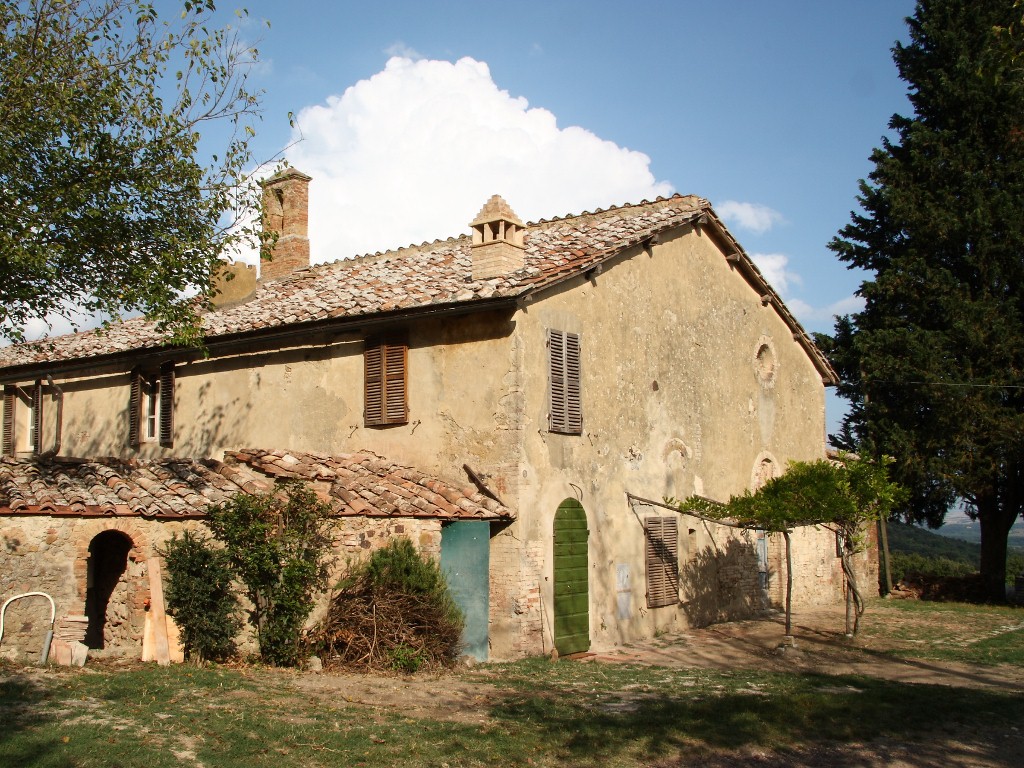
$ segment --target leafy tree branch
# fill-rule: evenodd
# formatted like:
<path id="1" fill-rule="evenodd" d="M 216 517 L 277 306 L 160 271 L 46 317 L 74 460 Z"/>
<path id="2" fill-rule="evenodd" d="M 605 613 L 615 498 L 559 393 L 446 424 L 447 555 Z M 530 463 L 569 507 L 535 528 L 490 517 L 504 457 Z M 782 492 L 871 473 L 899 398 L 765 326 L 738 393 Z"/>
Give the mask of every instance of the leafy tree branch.
<path id="1" fill-rule="evenodd" d="M 211 288 L 211 272 L 221 258 L 261 238 L 255 226 L 260 198 L 246 176 L 252 162 L 249 146 L 259 114 L 260 93 L 249 89 L 248 77 L 259 52 L 243 42 L 236 27 L 216 27 L 213 0 L 185 0 L 177 17 L 162 19 L 154 6 L 140 0 L 23 0 L 0 4 L 0 312 L 0 336 L 21 341 L 26 322 L 61 317 L 76 325 L 80 312 L 116 317 L 136 311 L 161 321 L 175 342 L 196 343 L 201 339 L 197 311 Z M 214 125 L 228 132 L 217 152 L 204 150 L 203 133 Z"/>

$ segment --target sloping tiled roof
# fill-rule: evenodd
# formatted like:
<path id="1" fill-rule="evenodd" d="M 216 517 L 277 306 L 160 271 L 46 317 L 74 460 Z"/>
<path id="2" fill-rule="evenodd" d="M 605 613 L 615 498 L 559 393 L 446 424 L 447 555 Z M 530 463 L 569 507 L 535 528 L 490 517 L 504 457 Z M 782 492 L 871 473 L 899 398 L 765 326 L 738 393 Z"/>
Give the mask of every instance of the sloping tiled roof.
<path id="1" fill-rule="evenodd" d="M 525 267 L 511 275 L 485 280 L 472 280 L 471 241 L 468 235 L 387 252 L 311 266 L 280 280 L 259 284 L 255 294 L 245 302 L 209 311 L 202 316 L 207 342 L 226 336 L 286 327 L 293 324 L 363 317 L 386 312 L 465 304 L 495 298 L 511 298 L 564 279 L 662 231 L 686 223 L 708 208 L 707 200 L 679 195 L 662 200 L 528 225 L 525 235 Z M 28 364 L 72 360 L 160 347 L 164 339 L 155 323 L 139 318 L 118 323 L 103 331 L 88 331 L 0 349 L 0 369 Z"/>
<path id="2" fill-rule="evenodd" d="M 527 224 L 524 236 L 524 268 L 508 275 L 486 279 L 472 279 L 471 240 L 469 235 L 308 267 L 279 280 L 259 283 L 253 296 L 244 302 L 207 311 L 202 318 L 207 345 L 242 334 L 259 334 L 298 325 L 357 320 L 387 313 L 464 307 L 497 299 L 513 299 L 579 275 L 632 246 L 648 242 L 664 232 L 689 223 L 704 222 L 714 231 L 745 277 L 786 322 L 827 383 L 838 381 L 834 370 L 740 246 L 722 224 L 705 198 L 677 196 Z M 113 325 L 103 331 L 88 331 L 0 349 L 0 375 L 5 369 L 45 365 L 162 348 L 165 338 L 156 323 L 140 318 Z"/>
<path id="3" fill-rule="evenodd" d="M 275 479 L 295 478 L 309 481 L 318 494 L 330 503 L 337 516 L 410 517 L 450 519 L 507 520 L 515 517 L 512 511 L 472 487 L 463 488 L 368 452 L 326 456 L 297 452 L 248 450 L 227 454 L 225 461 L 182 459 L 168 459 L 146 462 L 111 459 L 88 460 L 63 459 L 51 460 L 0 458 L 0 515 L 107 516 L 137 516 L 159 519 L 183 519 L 204 517 L 208 505 L 222 503 L 238 492 L 258 493 L 273 489 Z"/>

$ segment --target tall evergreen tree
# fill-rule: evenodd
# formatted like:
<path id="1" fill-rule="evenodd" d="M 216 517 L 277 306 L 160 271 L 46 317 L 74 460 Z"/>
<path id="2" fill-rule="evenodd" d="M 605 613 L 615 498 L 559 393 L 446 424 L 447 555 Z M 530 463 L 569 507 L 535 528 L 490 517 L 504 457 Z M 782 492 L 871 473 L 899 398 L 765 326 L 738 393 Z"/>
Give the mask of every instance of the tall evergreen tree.
<path id="1" fill-rule="evenodd" d="M 853 404 L 836 442 L 839 446 L 895 456 L 894 477 L 913 493 L 905 516 L 938 527 L 950 507 L 959 503 L 980 522 L 982 547 L 980 567 L 991 599 L 1004 599 L 1007 533 L 1024 506 L 1024 73 L 1020 51 L 1021 10 L 1013 0 L 920 0 L 909 22 L 909 44 L 896 44 L 893 53 L 901 78 L 907 82 L 913 117 L 894 115 L 889 124 L 895 135 L 872 154 L 874 169 L 860 187 L 860 208 L 829 246 L 844 263 L 870 273 L 858 291 L 865 301 L 864 311 L 838 320 L 834 337 L 826 343 L 842 375 L 840 390 Z"/>

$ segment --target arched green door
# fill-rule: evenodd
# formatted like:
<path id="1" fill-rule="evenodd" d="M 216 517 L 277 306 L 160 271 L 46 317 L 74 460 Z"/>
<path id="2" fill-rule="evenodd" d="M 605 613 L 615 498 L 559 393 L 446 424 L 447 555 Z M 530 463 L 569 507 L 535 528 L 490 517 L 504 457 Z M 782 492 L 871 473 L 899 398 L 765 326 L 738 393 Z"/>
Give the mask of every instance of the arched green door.
<path id="1" fill-rule="evenodd" d="M 557 508 L 554 523 L 554 554 L 553 563 L 554 585 L 554 644 L 560 656 L 586 651 L 590 648 L 589 636 L 588 535 L 586 513 L 581 504 L 574 499 L 566 499 Z"/>

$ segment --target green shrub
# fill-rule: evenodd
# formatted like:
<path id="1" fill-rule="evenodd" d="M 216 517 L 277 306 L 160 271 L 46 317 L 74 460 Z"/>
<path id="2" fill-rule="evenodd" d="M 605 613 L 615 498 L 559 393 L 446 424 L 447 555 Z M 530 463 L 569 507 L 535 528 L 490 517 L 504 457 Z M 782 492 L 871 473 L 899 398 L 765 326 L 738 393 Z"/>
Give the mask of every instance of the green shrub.
<path id="1" fill-rule="evenodd" d="M 223 545 L 253 607 L 252 612 L 262 661 L 283 666 L 295 666 L 303 659 L 303 650 L 300 638 L 303 626 L 314 605 L 316 592 L 326 587 L 331 553 L 330 506 L 320 501 L 313 492 L 299 482 L 282 483 L 278 492 L 263 494 L 238 494 L 227 502 L 209 509 L 208 525 Z"/>
<path id="2" fill-rule="evenodd" d="M 453 598 L 438 562 L 420 554 L 408 538 L 398 538 L 373 553 L 367 560 L 349 565 L 324 618 L 311 634 L 311 646 L 328 665 L 380 668 L 412 673 L 424 666 L 450 666 L 459 655 L 464 618 Z"/>
<path id="3" fill-rule="evenodd" d="M 457 610 L 451 600 L 447 582 L 437 561 L 423 555 L 416 549 L 411 540 L 405 537 L 399 537 L 391 541 L 385 546 L 373 552 L 365 564 L 365 573 L 368 584 L 375 590 L 384 590 L 408 594 L 424 595 L 433 597 Z"/>
<path id="4" fill-rule="evenodd" d="M 167 563 L 167 587 L 165 595 L 168 611 L 174 618 L 180 632 L 186 658 L 195 661 L 222 661 L 236 654 L 235 638 L 242 627 L 237 598 L 231 588 L 232 573 L 228 556 L 223 550 L 213 548 L 209 542 L 187 530 L 180 539 L 175 534 L 160 553 Z"/>
<path id="5" fill-rule="evenodd" d="M 925 555 L 902 553 L 892 553 L 891 560 L 891 571 L 894 582 L 904 581 L 910 578 L 927 578 L 925 579 L 969 576 L 977 572 L 976 566 L 962 560 L 957 560 L 946 557 L 930 557 Z"/>
<path id="6" fill-rule="evenodd" d="M 390 650 L 390 667 L 396 671 L 411 674 L 419 670 L 426 660 L 422 650 L 409 647 L 402 642 Z"/>

